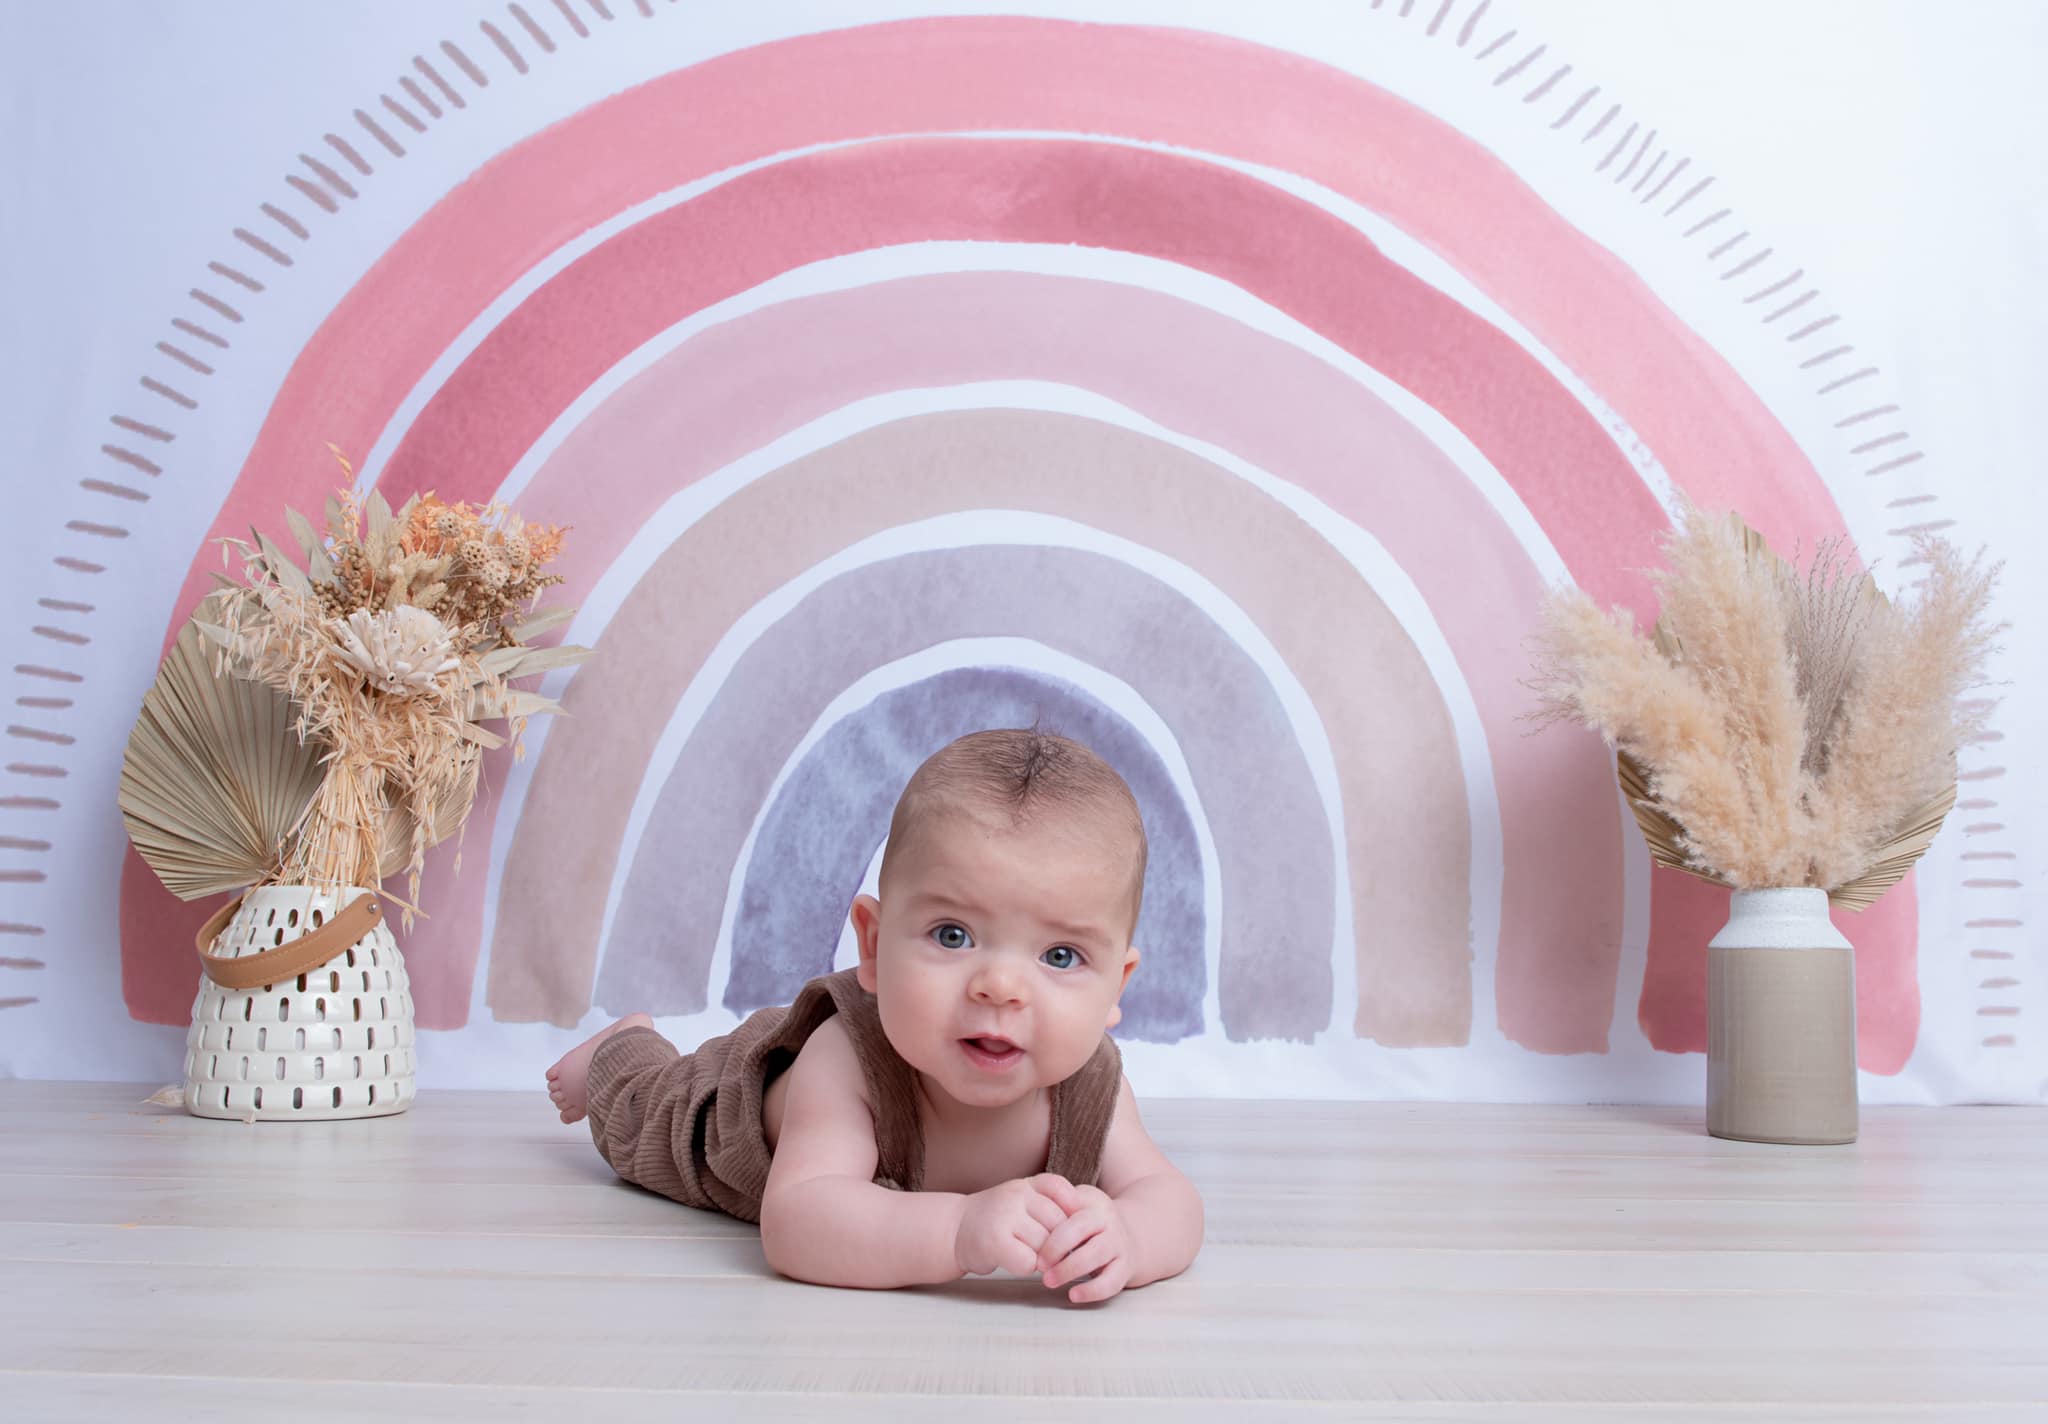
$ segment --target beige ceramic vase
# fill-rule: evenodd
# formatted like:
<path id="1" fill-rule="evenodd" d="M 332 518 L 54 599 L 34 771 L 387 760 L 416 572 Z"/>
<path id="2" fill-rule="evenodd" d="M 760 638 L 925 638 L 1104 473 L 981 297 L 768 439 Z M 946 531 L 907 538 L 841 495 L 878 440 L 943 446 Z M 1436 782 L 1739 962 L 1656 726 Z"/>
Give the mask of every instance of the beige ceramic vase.
<path id="1" fill-rule="evenodd" d="M 1730 922 L 1709 942 L 1707 1127 L 1713 1136 L 1757 1142 L 1816 1145 L 1852 1143 L 1858 1132 L 1853 950 L 1829 919 L 1827 892 L 1812 887 L 1732 892 Z"/>

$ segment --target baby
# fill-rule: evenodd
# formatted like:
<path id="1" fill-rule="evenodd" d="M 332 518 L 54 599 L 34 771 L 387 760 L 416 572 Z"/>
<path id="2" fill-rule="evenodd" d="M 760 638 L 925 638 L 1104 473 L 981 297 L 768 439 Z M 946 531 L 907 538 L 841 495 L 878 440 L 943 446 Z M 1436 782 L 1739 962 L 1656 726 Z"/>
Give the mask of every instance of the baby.
<path id="1" fill-rule="evenodd" d="M 1147 859 L 1143 825 L 1131 791 L 1108 765 L 1078 742 L 1033 731 L 984 731 L 938 751 L 913 775 L 894 812 L 875 897 L 860 895 L 850 908 L 859 966 L 811 981 L 788 1009 L 765 1009 L 685 1058 L 642 1015 L 625 1017 L 566 1055 L 546 1076 L 563 1122 L 589 1117 L 597 1149 L 623 1178 L 684 1202 L 759 1222 L 768 1264 L 796 1280 L 869 1289 L 935 1283 L 1006 1269 L 1090 1303 L 1183 1271 L 1204 1234 L 1201 1198 L 1147 1136 L 1108 1029 L 1120 1020 L 1119 997 L 1140 959 L 1132 942 Z"/>

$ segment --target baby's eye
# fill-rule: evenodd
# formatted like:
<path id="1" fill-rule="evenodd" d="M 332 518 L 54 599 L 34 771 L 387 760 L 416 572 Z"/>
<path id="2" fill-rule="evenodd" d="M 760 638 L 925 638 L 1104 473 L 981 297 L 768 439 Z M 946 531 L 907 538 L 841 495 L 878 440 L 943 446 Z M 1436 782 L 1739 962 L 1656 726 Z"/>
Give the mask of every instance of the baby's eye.
<path id="1" fill-rule="evenodd" d="M 1072 947 L 1062 945 L 1049 948 L 1040 958 L 1052 968 L 1064 970 L 1078 967 L 1082 961 L 1080 953 Z"/>
<path id="2" fill-rule="evenodd" d="M 972 936 L 964 927 L 957 924 L 948 923 L 936 927 L 931 933 L 931 937 L 945 949 L 955 950 L 971 947 L 973 943 Z"/>

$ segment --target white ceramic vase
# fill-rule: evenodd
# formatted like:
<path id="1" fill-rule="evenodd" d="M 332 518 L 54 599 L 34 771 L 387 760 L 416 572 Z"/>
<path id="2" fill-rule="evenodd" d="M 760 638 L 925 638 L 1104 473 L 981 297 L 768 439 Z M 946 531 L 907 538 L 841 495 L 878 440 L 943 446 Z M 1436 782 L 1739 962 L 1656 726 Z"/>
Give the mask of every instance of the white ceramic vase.
<path id="1" fill-rule="evenodd" d="M 1818 1145 L 1855 1142 L 1858 1130 L 1854 961 L 1852 947 L 1829 920 L 1827 892 L 1812 887 L 1732 892 L 1729 922 L 1709 943 L 1707 1127 L 1713 1136 L 1757 1142 Z"/>
<path id="2" fill-rule="evenodd" d="M 389 929 L 380 919 L 357 940 L 323 963 L 275 984 L 235 990 L 203 976 L 187 1041 L 185 1105 L 196 1116 L 252 1121 L 360 1118 L 403 1112 L 414 1097 L 414 1013 L 404 961 Z M 252 889 L 211 948 L 216 958 L 240 958 L 284 946 L 317 928 L 368 891 L 355 886 L 332 892 L 298 885 Z"/>

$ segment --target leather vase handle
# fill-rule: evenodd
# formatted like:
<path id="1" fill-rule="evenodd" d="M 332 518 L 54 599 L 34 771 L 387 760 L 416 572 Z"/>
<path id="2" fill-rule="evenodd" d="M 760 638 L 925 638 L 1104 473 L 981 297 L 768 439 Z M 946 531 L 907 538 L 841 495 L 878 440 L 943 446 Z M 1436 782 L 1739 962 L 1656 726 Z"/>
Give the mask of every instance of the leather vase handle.
<path id="1" fill-rule="evenodd" d="M 365 893 L 318 928 L 286 944 L 252 955 L 239 957 L 215 956 L 208 951 L 239 909 L 245 896 L 239 896 L 219 910 L 196 934 L 196 945 L 206 977 L 228 989 L 246 989 L 268 986 L 297 976 L 343 953 L 382 921 L 381 907 L 375 893 Z"/>

